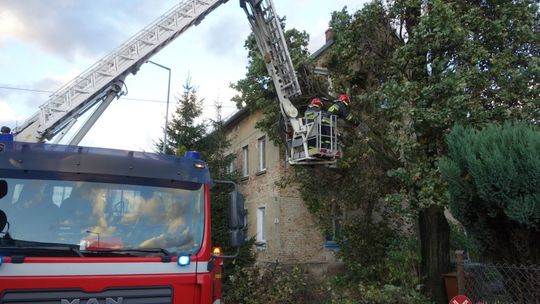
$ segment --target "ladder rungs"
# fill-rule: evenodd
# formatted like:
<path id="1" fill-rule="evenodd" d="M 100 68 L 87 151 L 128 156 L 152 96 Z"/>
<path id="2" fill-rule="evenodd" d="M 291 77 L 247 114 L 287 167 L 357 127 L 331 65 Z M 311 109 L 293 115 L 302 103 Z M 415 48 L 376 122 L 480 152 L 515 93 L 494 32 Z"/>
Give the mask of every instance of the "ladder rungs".
<path id="1" fill-rule="evenodd" d="M 125 55 L 119 55 L 119 57 L 120 57 L 127 60 L 135 60 L 135 58 Z"/>
<path id="2" fill-rule="evenodd" d="M 148 41 L 149 40 L 141 40 L 143 39 L 139 40 L 141 42 L 148 45 L 152 46 L 156 45 L 156 43 Z"/>
<path id="3" fill-rule="evenodd" d="M 111 74 L 106 72 L 99 71 L 95 72 L 101 75 L 106 77 L 110 77 L 115 76 Z"/>
<path id="4" fill-rule="evenodd" d="M 168 26 L 162 25 L 158 25 L 159 27 L 167 31 L 173 31 L 176 30 Z"/>
<path id="5" fill-rule="evenodd" d="M 90 92 L 86 90 L 78 89 L 74 89 L 75 92 L 85 94 L 89 94 Z"/>

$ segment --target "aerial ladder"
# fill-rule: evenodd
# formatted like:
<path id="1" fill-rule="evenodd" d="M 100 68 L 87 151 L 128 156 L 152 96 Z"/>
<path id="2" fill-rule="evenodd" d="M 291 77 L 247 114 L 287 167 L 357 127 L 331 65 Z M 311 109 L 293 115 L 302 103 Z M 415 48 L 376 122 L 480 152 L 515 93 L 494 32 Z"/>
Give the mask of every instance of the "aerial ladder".
<path id="1" fill-rule="evenodd" d="M 42 105 L 38 111 L 13 131 L 16 140 L 29 142 L 60 141 L 76 123 L 78 118 L 93 108 L 91 115 L 85 120 L 68 142 L 72 145 L 77 145 L 115 98 L 121 97 L 124 93 L 124 81 L 127 75 L 136 73 L 145 62 L 193 25 L 197 25 L 212 11 L 229 0 L 184 0 L 146 27 L 114 51 L 58 90 Z M 280 110 L 285 121 L 287 138 L 286 139 L 288 160 L 290 164 L 334 164 L 341 155 L 338 143 L 336 117 L 332 116 L 324 123 L 321 116 L 309 121 L 301 117 L 290 99 L 300 95 L 301 91 L 278 16 L 275 11 L 272 0 L 240 0 L 240 6 L 244 9 L 262 55 L 268 72 L 272 78 L 279 101 Z"/>
<path id="2" fill-rule="evenodd" d="M 78 118 L 92 108 L 94 110 L 88 118 L 69 140 L 69 144 L 78 145 L 82 139 L 101 115 L 115 98 L 119 98 L 123 93 L 124 80 L 128 74 L 135 74 L 144 63 L 189 28 L 200 23 L 209 13 L 228 0 L 184 0 L 135 35 L 110 54 L 102 59 L 54 93 L 50 97 L 40 108 L 37 112 L 12 131 L 16 140 L 28 142 L 43 142 L 47 140 L 60 141 L 75 124 Z"/>
<path id="3" fill-rule="evenodd" d="M 308 120 L 301 117 L 290 99 L 301 95 L 301 90 L 293 64 L 289 53 L 279 17 L 276 13 L 272 0 L 240 0 L 240 4 L 247 16 L 267 70 L 273 81 L 282 115 L 285 119 L 287 155 L 290 164 L 321 164 L 334 165 L 341 156 L 341 151 L 338 143 L 337 130 L 337 116 L 329 115 L 325 120 L 320 113 L 314 120 Z"/>

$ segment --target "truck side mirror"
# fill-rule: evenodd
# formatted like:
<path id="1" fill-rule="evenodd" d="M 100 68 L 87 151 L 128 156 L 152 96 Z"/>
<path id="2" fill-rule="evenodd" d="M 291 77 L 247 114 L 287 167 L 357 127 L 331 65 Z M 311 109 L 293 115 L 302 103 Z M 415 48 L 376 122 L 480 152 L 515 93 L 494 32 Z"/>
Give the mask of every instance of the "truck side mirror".
<path id="1" fill-rule="evenodd" d="M 0 199 L 4 197 L 7 194 L 8 190 L 8 186 L 6 181 L 4 180 L 0 180 Z"/>
<path id="2" fill-rule="evenodd" d="M 246 224 L 244 216 L 244 197 L 241 193 L 237 191 L 229 192 L 229 242 L 231 247 L 235 247 L 237 248 L 243 246 L 245 242 L 244 228 L 246 227 Z"/>
<path id="3" fill-rule="evenodd" d="M 7 217 L 5 213 L 5 212 L 0 209 L 0 234 L 3 231 L 6 226 L 7 222 Z"/>

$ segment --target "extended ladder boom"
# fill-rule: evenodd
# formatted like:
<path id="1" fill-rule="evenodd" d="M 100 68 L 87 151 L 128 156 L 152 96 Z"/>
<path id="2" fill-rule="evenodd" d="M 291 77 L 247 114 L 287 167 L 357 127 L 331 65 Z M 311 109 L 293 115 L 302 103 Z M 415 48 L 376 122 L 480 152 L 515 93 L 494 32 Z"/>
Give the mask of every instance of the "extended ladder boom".
<path id="1" fill-rule="evenodd" d="M 294 130 L 299 132 L 303 129 L 301 120 L 297 118 L 298 114 L 297 110 L 291 102 L 290 98 L 300 95 L 301 91 L 288 49 L 279 18 L 275 12 L 272 0 L 240 0 L 241 6 L 246 13 L 259 48 L 262 54 L 267 69 L 274 82 L 283 115 L 290 119 Z"/>
<path id="2" fill-rule="evenodd" d="M 40 110 L 13 131 L 18 141 L 40 142 L 54 137 L 65 128 L 71 126 L 76 118 L 99 102 L 104 102 L 104 108 L 97 111 L 101 113 L 111 100 L 119 94 L 118 88 L 129 73 L 135 74 L 142 64 L 146 63 L 154 54 L 158 52 L 191 26 L 199 24 L 206 15 L 228 0 L 184 0 L 151 24 L 142 30 L 112 53 L 99 61 L 87 70 L 50 96 L 49 100 L 40 106 Z M 86 126 L 81 129 L 88 130 L 90 126 Z"/>
<path id="3" fill-rule="evenodd" d="M 337 126 L 335 118 L 324 119 L 319 118 L 311 121 L 299 117 L 298 111 L 289 99 L 301 95 L 301 90 L 288 49 L 279 17 L 276 13 L 272 0 L 240 0 L 240 6 L 244 9 L 266 66 L 267 70 L 273 81 L 279 101 L 281 111 L 287 126 L 292 127 L 292 132 L 287 132 L 286 144 L 289 163 L 294 164 L 323 164 L 334 165 L 341 154 L 337 142 Z"/>

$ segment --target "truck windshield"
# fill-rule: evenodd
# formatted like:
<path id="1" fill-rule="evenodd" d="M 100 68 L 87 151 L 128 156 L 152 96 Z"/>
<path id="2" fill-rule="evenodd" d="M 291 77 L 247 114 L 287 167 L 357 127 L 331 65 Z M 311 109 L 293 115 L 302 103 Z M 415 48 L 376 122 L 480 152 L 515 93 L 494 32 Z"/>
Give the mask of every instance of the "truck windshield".
<path id="1" fill-rule="evenodd" d="M 0 207 L 7 215 L 9 236 L 16 240 L 52 243 L 75 244 L 82 250 L 131 249 L 160 248 L 172 254 L 195 254 L 201 246 L 204 224 L 204 187 L 200 184 L 181 189 L 157 186 L 128 185 L 112 183 L 56 180 L 33 180 L 9 178 L 4 180 L 8 183 L 8 194 L 0 199 Z"/>

